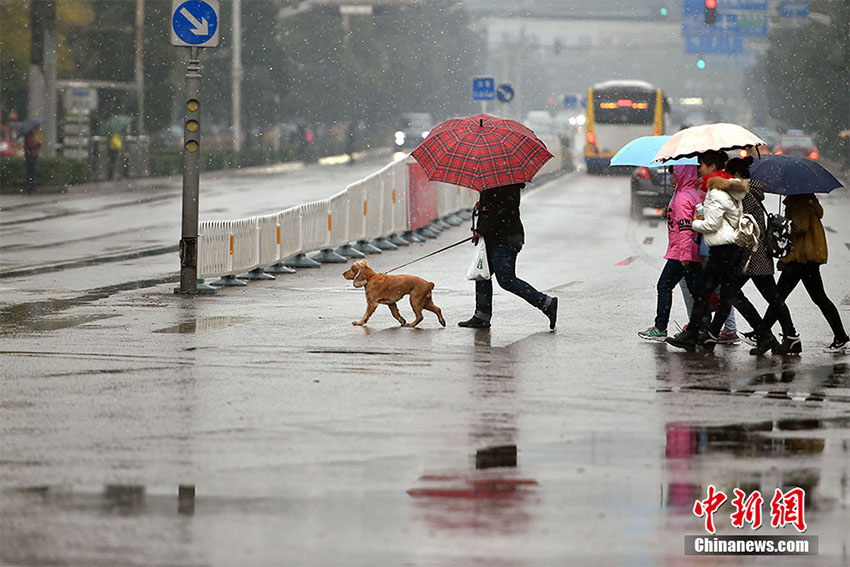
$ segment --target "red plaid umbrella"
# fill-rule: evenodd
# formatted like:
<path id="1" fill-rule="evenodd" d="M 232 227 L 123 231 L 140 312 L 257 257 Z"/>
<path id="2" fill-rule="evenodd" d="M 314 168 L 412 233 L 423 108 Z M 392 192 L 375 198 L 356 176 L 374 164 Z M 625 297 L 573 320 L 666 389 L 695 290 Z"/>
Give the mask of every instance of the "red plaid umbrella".
<path id="1" fill-rule="evenodd" d="M 531 181 L 534 176 L 552 155 L 531 129 L 513 120 L 499 118 L 484 114 L 462 118 L 456 118 L 445 121 L 433 129 L 428 136 L 410 155 L 421 164 L 430 180 L 458 185 L 480 191 L 489 188 Z"/>

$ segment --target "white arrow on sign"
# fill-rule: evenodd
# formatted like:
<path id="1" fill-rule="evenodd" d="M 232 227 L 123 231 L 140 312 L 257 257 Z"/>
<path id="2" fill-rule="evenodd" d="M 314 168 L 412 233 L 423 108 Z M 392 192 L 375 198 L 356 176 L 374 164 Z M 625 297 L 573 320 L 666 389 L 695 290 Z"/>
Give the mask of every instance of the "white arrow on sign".
<path id="1" fill-rule="evenodd" d="M 204 36 L 209 35 L 209 28 L 207 20 L 203 18 L 199 21 L 184 7 L 179 11 L 194 27 L 191 32 L 198 36 Z"/>

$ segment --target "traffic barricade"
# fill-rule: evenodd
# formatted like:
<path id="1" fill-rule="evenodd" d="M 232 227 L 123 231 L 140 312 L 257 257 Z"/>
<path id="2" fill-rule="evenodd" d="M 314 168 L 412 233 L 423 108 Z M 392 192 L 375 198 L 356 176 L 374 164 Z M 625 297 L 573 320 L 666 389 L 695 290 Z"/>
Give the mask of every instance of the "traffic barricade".
<path id="1" fill-rule="evenodd" d="M 232 257 L 231 230 L 230 225 L 232 221 L 205 221 L 200 223 L 198 232 L 197 273 L 198 278 L 220 277 L 231 273 Z"/>
<path id="2" fill-rule="evenodd" d="M 328 241 L 328 246 L 310 257 L 312 259 L 321 263 L 342 263 L 346 262 L 346 257 L 334 251 L 334 247 L 342 246 L 348 243 L 349 195 L 345 190 L 331 197 L 328 201 L 328 215 L 327 219 Z"/>
<path id="3" fill-rule="evenodd" d="M 320 267 L 320 263 L 307 257 L 306 252 L 321 250 L 329 247 L 330 235 L 328 228 L 329 200 L 325 199 L 304 204 L 300 207 L 301 217 L 301 229 L 300 233 L 301 245 L 299 252 L 293 257 L 283 263 L 289 267 Z"/>

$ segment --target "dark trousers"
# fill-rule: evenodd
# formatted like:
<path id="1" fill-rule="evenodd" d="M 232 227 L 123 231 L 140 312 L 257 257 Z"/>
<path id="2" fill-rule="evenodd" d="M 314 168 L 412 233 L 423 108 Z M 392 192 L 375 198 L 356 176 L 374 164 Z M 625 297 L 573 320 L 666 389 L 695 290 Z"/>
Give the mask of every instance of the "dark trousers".
<path id="1" fill-rule="evenodd" d="M 784 301 L 801 281 L 811 299 L 819 308 L 831 328 L 835 339 L 847 339 L 847 334 L 844 328 L 838 311 L 835 305 L 826 295 L 820 271 L 820 264 L 811 262 L 803 263 L 793 262 L 785 265 L 777 283 L 779 297 Z M 764 315 L 763 329 L 770 329 L 778 318 L 777 310 L 771 305 Z"/>
<path id="2" fill-rule="evenodd" d="M 520 297 L 539 309 L 543 309 L 547 301 L 548 296 L 540 292 L 526 282 L 516 277 L 516 258 L 522 246 L 507 244 L 499 244 L 493 245 L 486 243 L 487 254 L 490 270 L 502 288 Z M 476 316 L 489 321 L 492 312 L 492 300 L 493 288 L 492 279 L 476 281 Z"/>
<path id="3" fill-rule="evenodd" d="M 26 165 L 26 180 L 25 189 L 28 194 L 34 192 L 35 186 L 36 165 L 37 161 L 37 157 L 31 156 L 25 157 Z"/>
<path id="4" fill-rule="evenodd" d="M 683 266 L 681 261 L 668 259 L 657 282 L 657 303 L 655 325 L 657 329 L 666 331 L 672 306 L 673 291 L 683 277 L 691 294 L 695 298 L 698 294 L 699 279 L 702 268 L 702 262 L 690 262 L 687 266 Z"/>
<path id="5" fill-rule="evenodd" d="M 744 294 L 741 288 L 751 278 L 755 286 L 769 306 L 773 306 L 778 317 L 784 336 L 796 336 L 797 333 L 792 320 L 790 312 L 779 294 L 776 282 L 772 275 L 761 275 L 757 276 L 742 276 L 741 282 L 738 293 L 733 300 L 732 304 L 758 334 L 770 329 L 763 329 L 763 320 L 755 307 Z"/>
<path id="6" fill-rule="evenodd" d="M 709 310 L 709 296 L 719 286 L 719 302 L 713 318 L 708 327 L 709 332 L 714 336 L 718 336 L 732 307 L 732 299 L 739 289 L 740 279 L 737 268 L 741 253 L 739 247 L 734 244 L 715 246 L 710 248 L 710 255 L 702 271 L 693 308 L 687 330 L 699 329 Z"/>
<path id="7" fill-rule="evenodd" d="M 116 150 L 109 150 L 109 160 L 110 158 L 108 169 L 108 179 L 111 180 L 114 178 L 114 172 L 116 164 L 118 160 L 119 152 Z"/>

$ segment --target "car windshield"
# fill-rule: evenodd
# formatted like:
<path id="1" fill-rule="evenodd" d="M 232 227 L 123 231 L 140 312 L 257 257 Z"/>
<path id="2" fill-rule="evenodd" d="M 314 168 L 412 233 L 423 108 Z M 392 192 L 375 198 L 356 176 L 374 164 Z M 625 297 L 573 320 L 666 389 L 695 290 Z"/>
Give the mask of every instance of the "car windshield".
<path id="1" fill-rule="evenodd" d="M 431 119 L 429 115 L 425 114 L 414 114 L 403 116 L 399 127 L 403 130 L 413 131 L 426 130 L 431 127 Z"/>
<path id="2" fill-rule="evenodd" d="M 789 137 L 787 136 L 780 139 L 779 145 L 785 147 L 812 147 L 815 145 L 813 139 L 809 136 L 797 136 Z"/>

